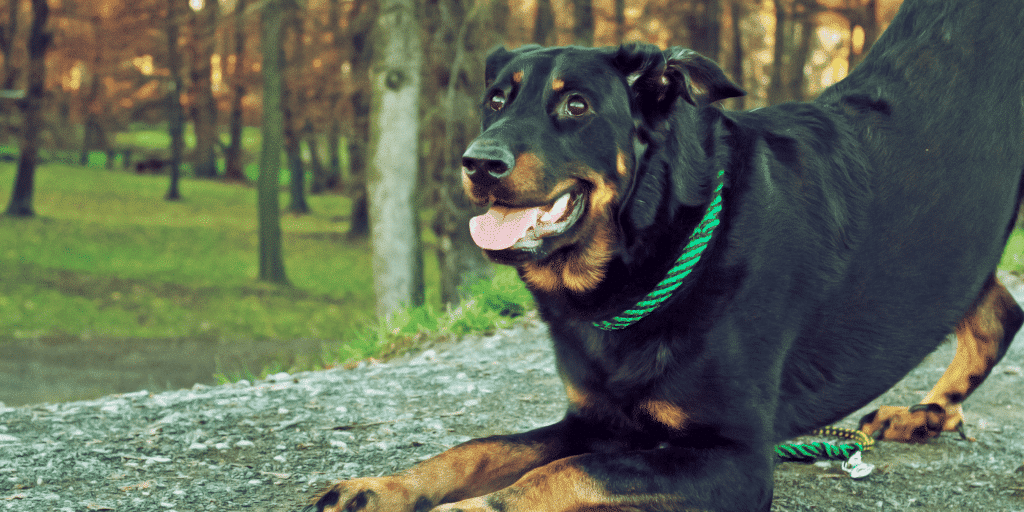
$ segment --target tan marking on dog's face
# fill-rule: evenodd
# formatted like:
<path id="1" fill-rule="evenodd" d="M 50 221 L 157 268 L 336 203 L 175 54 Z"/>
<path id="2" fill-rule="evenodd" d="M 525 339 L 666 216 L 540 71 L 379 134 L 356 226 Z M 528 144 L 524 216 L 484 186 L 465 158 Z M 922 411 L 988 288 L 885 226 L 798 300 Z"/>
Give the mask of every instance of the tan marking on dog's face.
<path id="1" fill-rule="evenodd" d="M 560 279 L 554 270 L 548 265 L 542 265 L 537 262 L 529 262 L 522 265 L 523 278 L 531 288 L 542 291 L 548 292 L 552 292 L 556 290 L 560 287 Z"/>
<path id="2" fill-rule="evenodd" d="M 517 85 L 521 84 L 523 80 L 524 76 L 524 71 L 520 70 L 513 73 L 512 78 L 513 83 Z"/>
<path id="3" fill-rule="evenodd" d="M 606 272 L 606 267 L 613 255 L 612 243 L 614 239 L 611 229 L 605 225 L 599 225 L 584 248 L 577 257 L 566 261 L 561 277 L 565 287 L 573 292 L 582 293 L 595 289 L 604 279 Z"/>
<path id="4" fill-rule="evenodd" d="M 565 88 L 565 81 L 560 78 L 556 78 L 552 80 L 552 84 L 551 89 L 556 92 L 559 92 Z"/>
<path id="5" fill-rule="evenodd" d="M 620 177 L 624 178 L 628 175 L 629 171 L 627 164 L 626 156 L 624 152 L 619 151 L 617 155 L 616 164 L 616 170 Z"/>
<path id="6" fill-rule="evenodd" d="M 583 293 L 594 290 L 605 278 L 607 265 L 614 256 L 616 235 L 610 212 L 618 198 L 617 187 L 594 170 L 586 170 L 581 179 L 590 184 L 586 217 L 579 220 L 579 239 L 573 243 L 578 247 L 573 251 L 555 254 L 547 259 L 522 265 L 523 276 L 530 288 L 546 292 L 554 292 L 563 289 L 578 293 Z M 556 190 L 567 187 L 572 186 L 570 181 L 563 187 L 556 187 Z M 551 194 L 553 201 L 561 194 Z"/>
<path id="7" fill-rule="evenodd" d="M 686 425 L 688 418 L 688 414 L 680 407 L 667 401 L 661 400 L 650 400 L 643 403 L 640 407 L 656 421 L 666 426 L 675 430 L 682 430 Z"/>
<path id="8" fill-rule="evenodd" d="M 518 197 L 534 195 L 541 193 L 543 184 L 542 180 L 544 173 L 544 165 L 540 158 L 534 153 L 523 153 L 516 157 L 514 167 L 507 180 L 507 189 L 513 196 Z"/>

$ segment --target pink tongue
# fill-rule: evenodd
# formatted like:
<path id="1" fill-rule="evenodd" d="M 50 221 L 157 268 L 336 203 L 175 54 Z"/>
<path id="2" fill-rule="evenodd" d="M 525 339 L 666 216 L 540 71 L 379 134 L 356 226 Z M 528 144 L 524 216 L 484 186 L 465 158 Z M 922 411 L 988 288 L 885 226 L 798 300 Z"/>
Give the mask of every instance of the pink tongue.
<path id="1" fill-rule="evenodd" d="M 490 250 L 501 250 L 509 248 L 526 235 L 529 228 L 535 226 L 539 218 L 542 214 L 540 208 L 508 208 L 493 206 L 486 213 L 472 218 L 469 222 L 470 234 L 476 244 L 483 249 Z"/>

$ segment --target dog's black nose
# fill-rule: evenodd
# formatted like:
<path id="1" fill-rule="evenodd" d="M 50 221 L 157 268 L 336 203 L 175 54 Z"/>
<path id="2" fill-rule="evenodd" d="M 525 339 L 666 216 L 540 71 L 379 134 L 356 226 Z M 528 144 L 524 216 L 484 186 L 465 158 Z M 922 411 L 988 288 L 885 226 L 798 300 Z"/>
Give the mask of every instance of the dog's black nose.
<path id="1" fill-rule="evenodd" d="M 494 183 L 510 174 L 515 164 L 514 156 L 509 149 L 504 146 L 491 141 L 478 140 L 473 142 L 464 154 L 462 160 L 464 171 L 473 182 L 482 185 Z"/>

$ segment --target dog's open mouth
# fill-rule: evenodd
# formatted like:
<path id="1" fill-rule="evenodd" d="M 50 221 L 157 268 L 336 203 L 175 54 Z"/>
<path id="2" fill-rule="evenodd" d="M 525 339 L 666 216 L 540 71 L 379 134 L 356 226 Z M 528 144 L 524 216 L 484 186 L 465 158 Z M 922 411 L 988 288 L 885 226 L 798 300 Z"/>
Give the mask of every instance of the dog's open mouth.
<path id="1" fill-rule="evenodd" d="M 487 212 L 470 220 L 469 225 L 472 238 L 477 245 L 483 249 L 493 251 L 515 249 L 535 249 L 542 243 L 544 238 L 560 235 L 572 228 L 582 215 L 585 208 L 584 194 L 579 191 L 569 191 L 548 205 L 533 207 L 508 207 L 492 205 Z"/>

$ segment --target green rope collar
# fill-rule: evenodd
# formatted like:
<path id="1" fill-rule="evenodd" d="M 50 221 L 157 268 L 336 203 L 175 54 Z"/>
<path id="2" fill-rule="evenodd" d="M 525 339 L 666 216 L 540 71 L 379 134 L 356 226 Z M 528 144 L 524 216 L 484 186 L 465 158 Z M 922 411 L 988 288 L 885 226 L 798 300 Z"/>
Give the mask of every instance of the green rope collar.
<path id="1" fill-rule="evenodd" d="M 722 209 L 722 195 L 724 170 L 718 172 L 718 184 L 714 191 L 714 196 L 700 222 L 694 230 L 681 254 L 664 278 L 642 299 L 631 308 L 610 319 L 592 322 L 595 327 L 607 331 L 623 329 L 632 325 L 656 310 L 683 284 L 685 278 L 690 274 L 709 244 L 715 228 L 720 224 L 719 215 Z"/>

